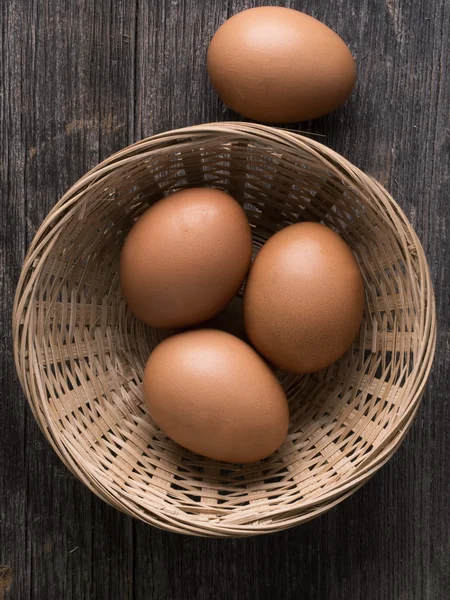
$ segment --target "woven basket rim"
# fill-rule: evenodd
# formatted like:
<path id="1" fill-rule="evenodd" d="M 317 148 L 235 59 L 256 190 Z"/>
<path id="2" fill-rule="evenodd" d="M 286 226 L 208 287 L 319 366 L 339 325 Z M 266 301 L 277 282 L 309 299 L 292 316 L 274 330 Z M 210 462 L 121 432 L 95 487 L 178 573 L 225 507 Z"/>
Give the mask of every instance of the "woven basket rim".
<path id="1" fill-rule="evenodd" d="M 92 468 L 84 468 L 82 459 L 74 457 L 68 450 L 47 412 L 47 397 L 40 381 L 28 381 L 24 360 L 24 347 L 30 332 L 27 328 L 29 316 L 27 308 L 33 288 L 32 272 L 38 271 L 52 249 L 51 245 L 45 248 L 46 244 L 64 224 L 64 216 L 67 210 L 75 206 L 93 186 L 101 185 L 104 177 L 119 168 L 139 161 L 156 153 L 204 139 L 223 136 L 224 140 L 229 136 L 259 143 L 274 143 L 292 153 L 301 148 L 317 160 L 326 161 L 327 167 L 350 186 L 358 185 L 377 194 L 377 201 L 381 202 L 393 219 L 399 219 L 408 231 L 409 241 L 399 232 L 405 247 L 412 242 L 419 255 L 419 274 L 427 293 L 421 300 L 425 308 L 423 317 L 423 330 L 427 340 L 417 358 L 420 366 L 415 378 L 409 406 L 379 452 L 367 458 L 364 467 L 322 496 L 320 502 L 304 503 L 300 512 L 293 505 L 272 512 L 272 517 L 283 517 L 282 521 L 275 520 L 259 524 L 227 526 L 198 521 L 193 525 L 185 518 L 158 513 L 147 516 L 146 521 L 154 525 L 175 531 L 204 535 L 247 535 L 283 529 L 305 521 L 328 510 L 355 491 L 382 466 L 388 461 L 403 440 L 416 414 L 433 361 L 436 342 L 436 309 L 429 268 L 419 239 L 401 208 L 377 181 L 353 165 L 346 159 L 317 141 L 294 132 L 261 125 L 237 122 L 203 124 L 161 133 L 137 142 L 108 157 L 76 182 L 53 207 L 39 228 L 28 250 L 17 286 L 13 309 L 13 336 L 14 358 L 19 379 L 37 422 L 61 459 L 92 491 L 117 508 L 142 519 L 142 515 L 121 496 L 120 500 L 93 475 Z M 27 337 L 21 332 L 27 330 Z"/>

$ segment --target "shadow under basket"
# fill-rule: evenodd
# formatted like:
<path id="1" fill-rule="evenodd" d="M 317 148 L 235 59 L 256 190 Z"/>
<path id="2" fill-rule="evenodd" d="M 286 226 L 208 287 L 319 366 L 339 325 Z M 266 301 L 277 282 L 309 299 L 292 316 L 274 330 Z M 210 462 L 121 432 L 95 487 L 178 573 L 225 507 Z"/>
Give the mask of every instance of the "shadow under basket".
<path id="1" fill-rule="evenodd" d="M 14 354 L 19 378 L 39 426 L 68 468 L 99 497 L 118 509 L 155 526 L 176 532 L 206 536 L 244 536 L 271 532 L 297 525 L 325 512 L 355 491 L 391 457 L 404 437 L 416 413 L 432 363 L 436 331 L 434 295 L 423 248 L 404 214 L 384 188 L 336 153 L 317 142 L 294 133 L 260 125 L 236 123 L 202 125 L 156 135 L 122 150 L 93 169 L 70 189 L 47 216 L 30 247 L 18 285 L 13 314 Z M 152 330 L 131 315 L 121 297 L 117 267 L 123 240 L 139 215 L 157 200 L 182 188 L 208 186 L 226 190 L 244 206 L 253 232 L 255 254 L 267 238 L 287 225 L 305 220 L 321 222 L 337 230 L 352 249 L 360 265 L 365 283 L 365 312 L 359 336 L 345 356 L 326 370 L 302 376 L 276 371 L 289 399 L 291 419 L 288 436 L 279 450 L 262 462 L 236 466 L 206 459 L 178 446 L 156 427 L 144 408 L 141 384 L 144 366 L 153 347 L 171 332 Z"/>

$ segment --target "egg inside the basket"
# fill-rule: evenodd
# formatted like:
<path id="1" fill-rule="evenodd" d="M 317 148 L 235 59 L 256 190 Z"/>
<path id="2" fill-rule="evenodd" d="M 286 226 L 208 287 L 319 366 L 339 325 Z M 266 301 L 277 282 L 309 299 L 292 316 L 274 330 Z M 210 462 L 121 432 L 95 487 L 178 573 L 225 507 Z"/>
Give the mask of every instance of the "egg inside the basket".
<path id="1" fill-rule="evenodd" d="M 414 416 L 432 360 L 435 336 L 433 293 L 425 256 L 416 235 L 398 206 L 380 185 L 320 143 L 291 133 L 260 126 L 227 123 L 205 125 L 157 136 L 126 149 L 88 174 L 58 203 L 33 241 L 19 282 L 14 313 L 14 348 L 18 373 L 37 420 L 68 467 L 99 496 L 128 514 L 168 530 L 207 536 L 239 536 L 274 531 L 299 524 L 331 508 L 365 482 L 396 450 Z M 279 450 L 261 462 L 237 465 L 207 459 L 176 444 L 157 427 L 144 404 L 142 383 L 145 365 L 153 349 L 173 332 L 146 325 L 131 312 L 122 297 L 118 273 L 122 244 L 134 223 L 149 207 L 175 191 L 195 186 L 219 188 L 232 196 L 243 208 L 252 229 L 254 255 L 275 232 L 300 221 L 317 221 L 335 229 L 354 252 L 364 276 L 366 299 L 361 331 L 347 353 L 327 369 L 301 376 L 275 370 L 290 405 L 290 431 Z"/>
<path id="2" fill-rule="evenodd" d="M 277 366 L 298 373 L 314 372 L 329 366 L 346 352 L 356 337 L 360 328 L 364 304 L 364 284 L 358 264 L 350 248 L 337 233 L 330 228 L 314 222 L 303 222 L 286 227 L 270 238 L 254 261 L 245 287 L 244 300 L 244 316 L 246 329 L 252 343 L 259 352 Z"/>
<path id="3" fill-rule="evenodd" d="M 203 322 L 215 316 L 230 303 L 240 287 L 249 267 L 252 249 L 251 232 L 244 210 L 231 196 L 217 189 L 205 187 L 181 190 L 154 204 L 137 221 L 127 236 L 121 253 L 120 268 L 120 278 L 122 291 L 129 307 L 140 319 L 151 326 L 163 328 L 179 328 Z"/>
<path id="4" fill-rule="evenodd" d="M 259 355 L 247 344 L 229 333 L 212 329 L 205 329 L 181 333 L 168 338 L 151 353 L 144 372 L 144 396 L 151 416 L 164 432 L 184 447 L 210 458 L 235 463 L 246 463 L 258 461 L 272 454 L 284 441 L 288 429 L 289 413 L 286 397 L 274 374 Z"/>

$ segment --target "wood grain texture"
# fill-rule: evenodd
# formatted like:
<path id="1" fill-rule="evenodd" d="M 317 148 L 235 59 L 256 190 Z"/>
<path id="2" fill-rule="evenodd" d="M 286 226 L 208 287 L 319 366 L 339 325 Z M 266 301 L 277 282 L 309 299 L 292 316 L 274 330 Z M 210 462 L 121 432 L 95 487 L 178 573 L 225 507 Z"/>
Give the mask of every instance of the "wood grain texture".
<path id="1" fill-rule="evenodd" d="M 10 320 L 12 300 L 24 253 L 41 220 L 64 191 L 99 160 L 141 137 L 178 126 L 240 118 L 223 106 L 208 85 L 205 62 L 207 44 L 215 29 L 230 15 L 247 7 L 275 2 L 247 2 L 240 0 L 5 0 L 0 3 L 0 287 L 0 379 L 2 416 L 0 420 L 0 599 L 35 600 L 109 599 L 132 600 L 300 598 L 318 600 L 438 600 L 447 597 L 450 584 L 450 404 L 448 397 L 450 350 L 450 205 L 448 199 L 450 188 L 450 80 L 448 54 L 450 39 L 450 3 L 446 0 L 339 0 L 299 0 L 277 4 L 298 8 L 320 19 L 340 33 L 355 55 L 358 67 L 358 87 L 350 100 L 340 111 L 297 128 L 325 136 L 322 141 L 380 180 L 400 203 L 416 229 L 428 255 L 436 289 L 439 329 L 435 366 L 418 416 L 398 453 L 367 485 L 333 511 L 299 528 L 263 538 L 219 541 L 182 537 L 152 529 L 121 514 L 101 502 L 68 473 L 37 428 L 18 385 L 11 356 Z"/>

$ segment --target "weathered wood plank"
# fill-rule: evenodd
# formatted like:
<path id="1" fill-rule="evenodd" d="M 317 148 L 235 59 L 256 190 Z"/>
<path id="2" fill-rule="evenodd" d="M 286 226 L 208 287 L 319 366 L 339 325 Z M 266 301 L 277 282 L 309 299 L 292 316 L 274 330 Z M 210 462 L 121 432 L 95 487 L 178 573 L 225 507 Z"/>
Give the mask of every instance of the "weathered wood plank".
<path id="1" fill-rule="evenodd" d="M 21 37 L 22 33 L 22 18 L 19 1 L 0 4 L 1 59 L 0 64 L 0 290 L 0 403 L 2 414 L 0 421 L 0 600 L 10 591 L 17 597 L 29 598 L 30 577 L 24 565 L 29 557 L 26 552 L 28 536 L 26 525 L 26 494 L 27 486 L 25 402 L 16 377 L 11 352 L 11 311 L 16 282 L 21 268 L 26 242 L 26 215 L 24 171 L 26 160 L 23 150 L 23 141 L 26 131 L 21 118 L 24 89 L 22 75 L 23 70 Z"/>

